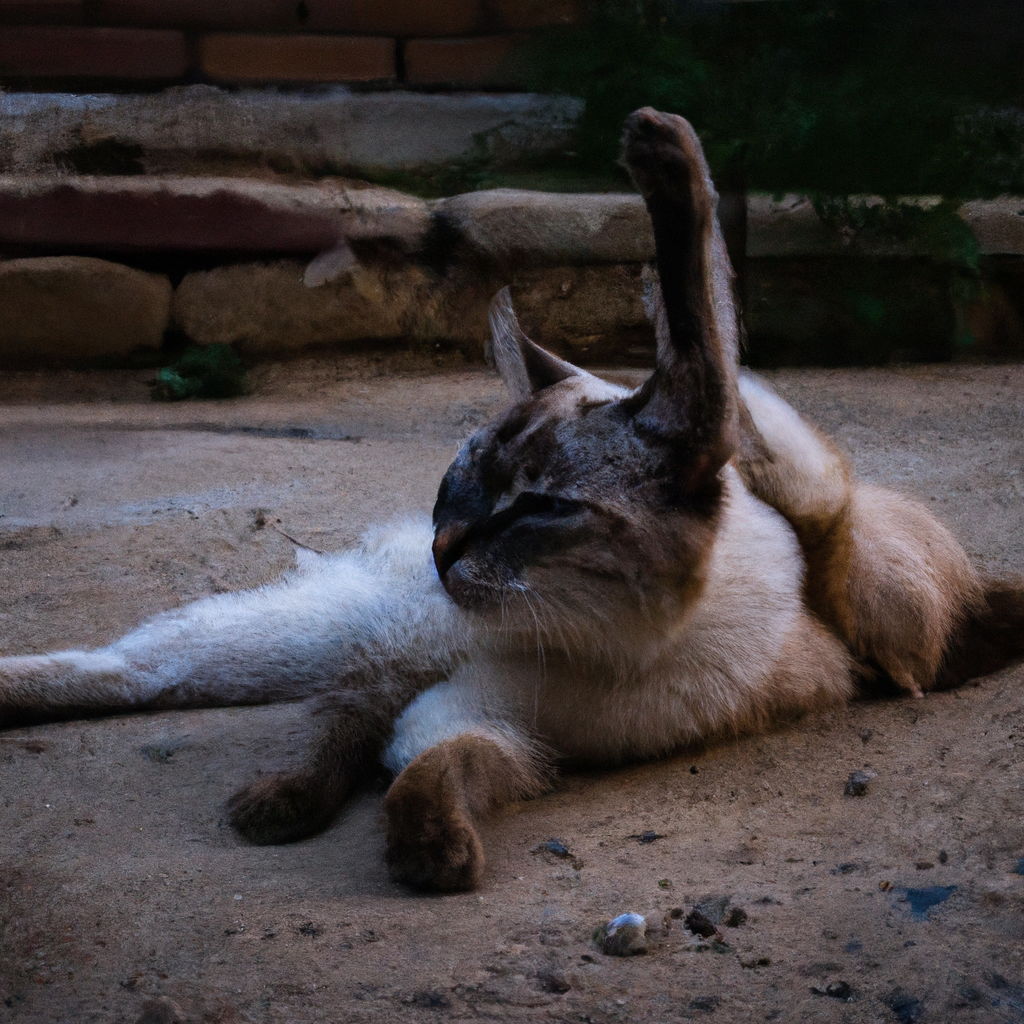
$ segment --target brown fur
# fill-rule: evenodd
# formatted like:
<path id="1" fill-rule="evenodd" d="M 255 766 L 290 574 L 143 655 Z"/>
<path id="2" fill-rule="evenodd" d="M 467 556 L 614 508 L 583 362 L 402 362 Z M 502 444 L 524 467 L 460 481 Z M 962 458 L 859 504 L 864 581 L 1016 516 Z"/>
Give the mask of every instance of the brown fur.
<path id="1" fill-rule="evenodd" d="M 441 891 L 453 891 L 476 887 L 481 879 L 485 858 L 474 823 L 496 807 L 515 800 L 536 796 L 546 788 L 548 778 L 531 756 L 514 745 L 485 735 L 465 734 L 431 747 L 408 765 L 391 786 L 384 803 L 387 816 L 387 862 L 392 878 L 418 888 Z"/>

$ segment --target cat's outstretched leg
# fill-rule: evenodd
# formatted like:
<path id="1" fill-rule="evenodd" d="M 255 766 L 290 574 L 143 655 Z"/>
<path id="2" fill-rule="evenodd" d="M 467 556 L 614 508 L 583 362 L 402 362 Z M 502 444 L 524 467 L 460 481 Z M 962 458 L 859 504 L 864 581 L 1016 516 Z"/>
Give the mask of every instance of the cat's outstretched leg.
<path id="1" fill-rule="evenodd" d="M 353 687 L 393 669 L 416 676 L 420 689 L 445 676 L 464 654 L 470 642 L 470 627 L 440 585 L 431 558 L 432 530 L 426 520 L 400 523 L 368 533 L 353 550 L 326 556 L 301 551 L 298 568 L 278 583 L 247 592 L 215 595 L 153 618 L 107 647 L 92 651 L 66 651 L 36 656 L 0 658 L 0 727 L 25 722 L 154 708 L 220 706 L 303 699 L 337 686 L 343 678 Z"/>

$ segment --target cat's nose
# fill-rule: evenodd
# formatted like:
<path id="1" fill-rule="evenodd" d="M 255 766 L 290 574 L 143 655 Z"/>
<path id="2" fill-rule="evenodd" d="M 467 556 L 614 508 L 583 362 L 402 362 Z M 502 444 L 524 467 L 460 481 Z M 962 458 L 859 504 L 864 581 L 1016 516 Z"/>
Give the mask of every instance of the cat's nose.
<path id="1" fill-rule="evenodd" d="M 450 520 L 439 525 L 436 530 L 432 548 L 434 562 L 439 576 L 443 582 L 448 571 L 461 555 L 464 546 L 464 542 L 470 530 L 470 523 L 462 520 Z"/>

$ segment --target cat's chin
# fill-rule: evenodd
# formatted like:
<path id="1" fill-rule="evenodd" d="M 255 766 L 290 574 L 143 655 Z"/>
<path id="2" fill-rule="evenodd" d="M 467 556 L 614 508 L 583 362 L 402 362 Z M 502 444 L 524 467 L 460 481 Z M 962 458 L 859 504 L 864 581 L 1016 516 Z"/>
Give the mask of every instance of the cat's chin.
<path id="1" fill-rule="evenodd" d="M 507 580 L 482 578 L 480 573 L 460 560 L 450 567 L 441 580 L 445 589 L 457 606 L 466 611 L 486 616 L 501 614 L 502 610 L 516 593 L 518 589 Z"/>

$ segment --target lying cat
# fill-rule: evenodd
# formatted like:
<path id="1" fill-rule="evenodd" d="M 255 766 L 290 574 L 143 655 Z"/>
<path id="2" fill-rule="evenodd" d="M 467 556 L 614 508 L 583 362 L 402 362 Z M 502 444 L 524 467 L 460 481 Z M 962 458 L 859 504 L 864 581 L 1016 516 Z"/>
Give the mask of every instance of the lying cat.
<path id="1" fill-rule="evenodd" d="M 466 442 L 440 485 L 432 526 L 417 520 L 370 532 L 354 550 L 322 557 L 300 550 L 298 569 L 278 584 L 247 593 L 217 595 L 155 618 L 104 649 L 0 659 L 0 723 L 88 713 L 312 698 L 321 731 L 301 768 L 258 780 L 229 800 L 230 821 L 242 836 L 259 844 L 291 841 L 326 828 L 362 775 L 380 760 L 397 776 L 386 797 L 388 866 L 396 879 L 425 889 L 456 890 L 478 885 L 485 862 L 474 822 L 500 804 L 541 793 L 561 764 L 618 764 L 761 726 L 776 718 L 848 700 L 860 681 L 882 678 L 915 696 L 1024 656 L 1024 587 L 983 584 L 954 538 L 917 503 L 856 481 L 840 453 L 765 386 L 736 370 L 739 324 L 732 296 L 732 274 L 715 217 L 716 198 L 697 137 L 683 119 L 643 108 L 625 123 L 625 160 L 648 206 L 656 241 L 658 280 L 649 298 L 658 338 L 657 369 L 635 392 L 614 386 L 543 351 L 521 333 L 504 290 L 491 307 L 493 357 L 515 404 Z"/>

